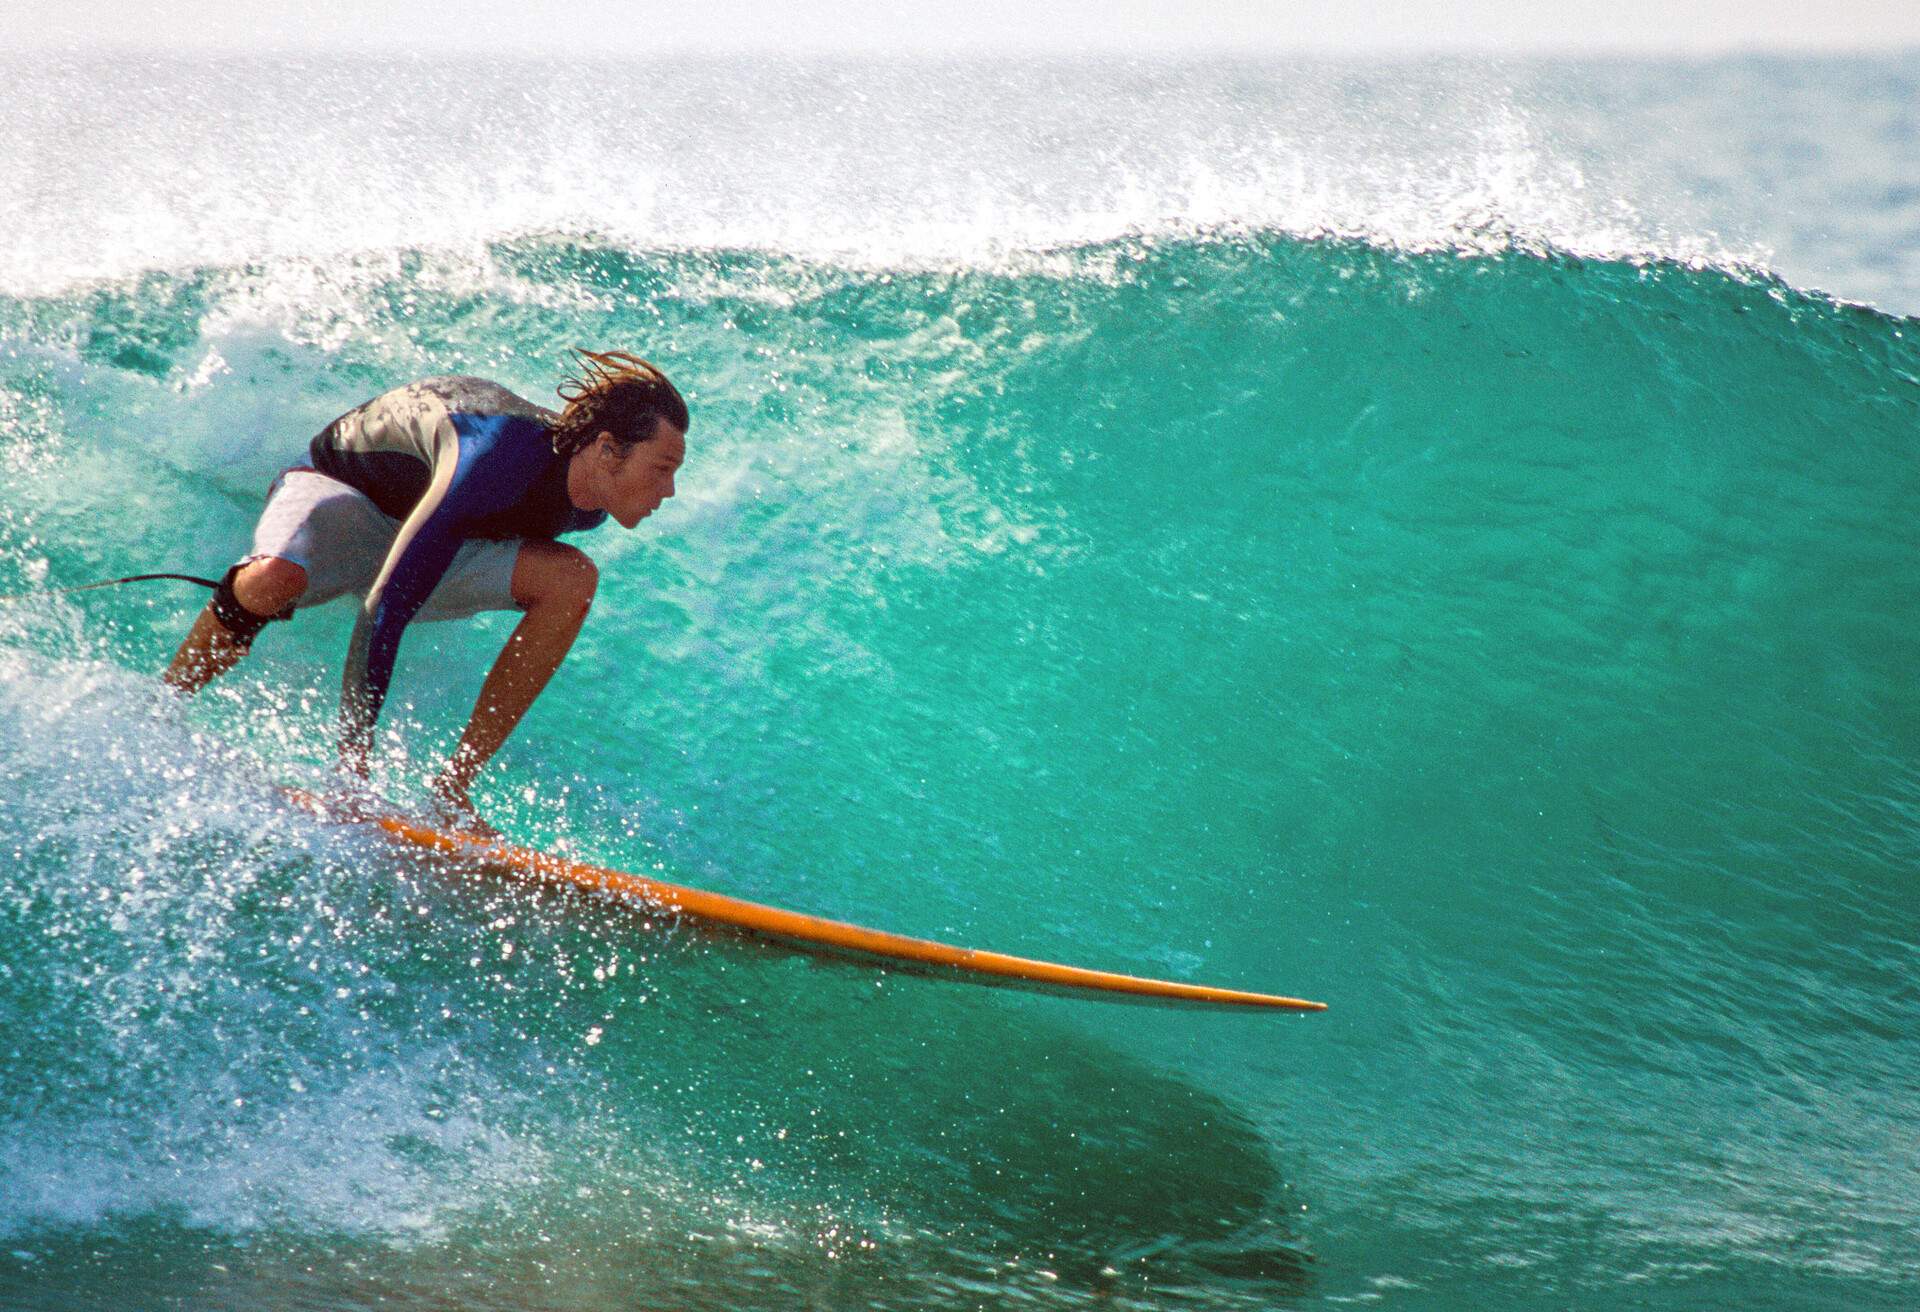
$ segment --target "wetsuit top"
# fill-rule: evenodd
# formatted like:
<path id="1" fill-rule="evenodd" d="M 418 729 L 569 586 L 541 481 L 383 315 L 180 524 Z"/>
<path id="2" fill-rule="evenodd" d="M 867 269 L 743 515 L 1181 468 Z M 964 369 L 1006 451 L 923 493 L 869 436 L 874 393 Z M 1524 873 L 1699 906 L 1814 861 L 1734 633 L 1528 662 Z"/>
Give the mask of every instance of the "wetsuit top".
<path id="1" fill-rule="evenodd" d="M 448 569 L 463 542 L 471 538 L 543 538 L 593 528 L 606 520 L 605 511 L 578 511 L 566 495 L 567 458 L 553 452 L 548 428 L 558 417 L 484 378 L 450 376 L 425 379 L 380 395 L 335 420 L 311 441 L 312 467 L 361 491 L 402 525 L 356 622 L 343 679 L 342 725 L 348 741 L 365 750 L 386 695 L 402 633 Z"/>

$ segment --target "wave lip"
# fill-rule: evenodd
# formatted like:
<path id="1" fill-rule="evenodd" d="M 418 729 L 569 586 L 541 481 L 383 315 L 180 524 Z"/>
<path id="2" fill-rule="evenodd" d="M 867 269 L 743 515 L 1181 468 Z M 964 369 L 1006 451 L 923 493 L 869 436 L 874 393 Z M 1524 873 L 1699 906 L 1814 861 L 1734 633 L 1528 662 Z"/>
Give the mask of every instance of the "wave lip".
<path id="1" fill-rule="evenodd" d="M 536 63 L 310 60 L 151 61 L 107 59 L 9 62 L 18 90 L 0 110 L 0 134 L 20 144 L 0 164 L 0 290 L 39 295 L 149 271 L 342 258 L 407 248 L 471 254 L 489 242 L 541 233 L 594 234 L 639 249 L 751 249 L 870 267 L 988 266 L 1052 248 L 1213 229 L 1349 236 L 1400 249 L 1556 249 L 1594 257 L 1646 256 L 1724 265 L 1765 263 L 1763 246 L 1721 239 L 1669 177 L 1648 182 L 1581 134 L 1581 107 L 1558 104 L 1538 85 L 1471 64 L 1365 70 L 1334 64 L 972 62 L 783 64 L 694 61 L 645 74 L 601 69 L 593 114 L 582 116 L 564 66 Z"/>

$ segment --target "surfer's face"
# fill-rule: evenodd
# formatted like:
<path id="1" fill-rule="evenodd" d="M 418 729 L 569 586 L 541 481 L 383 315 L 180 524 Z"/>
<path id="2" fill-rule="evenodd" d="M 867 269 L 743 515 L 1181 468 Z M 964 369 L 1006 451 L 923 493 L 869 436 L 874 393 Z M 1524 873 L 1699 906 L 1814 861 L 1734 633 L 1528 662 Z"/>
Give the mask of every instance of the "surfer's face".
<path id="1" fill-rule="evenodd" d="M 651 439 L 631 445 L 623 454 L 610 434 L 602 433 L 585 453 L 594 463 L 597 504 L 625 528 L 631 529 L 675 494 L 675 475 L 685 457 L 685 435 L 663 418 L 658 418 Z"/>

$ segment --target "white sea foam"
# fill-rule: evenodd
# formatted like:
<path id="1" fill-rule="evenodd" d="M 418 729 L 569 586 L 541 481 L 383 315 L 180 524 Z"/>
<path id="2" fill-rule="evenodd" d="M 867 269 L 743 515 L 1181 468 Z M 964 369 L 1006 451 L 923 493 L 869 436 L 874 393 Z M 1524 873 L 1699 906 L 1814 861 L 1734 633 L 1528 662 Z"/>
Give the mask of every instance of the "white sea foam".
<path id="1" fill-rule="evenodd" d="M 480 268 L 489 242 L 531 233 L 585 234 L 639 249 L 763 249 L 874 266 L 991 262 L 1118 236 L 1219 227 L 1343 234 L 1413 248 L 1543 246 L 1594 256 L 1655 256 L 1731 265 L 1786 260 L 1788 275 L 1847 294 L 1889 297 L 1920 285 L 1877 253 L 1891 229 L 1837 260 L 1805 234 L 1804 200 L 1831 178 L 1750 174 L 1765 163 L 1768 126 L 1783 114 L 1744 71 L 1530 66 L 1503 70 L 1475 64 L 771 63 L 696 61 L 661 67 L 372 60 L 162 62 L 106 58 L 8 66 L 13 93 L 0 108 L 1 290 L 42 294 L 147 270 L 275 262 L 274 281 L 291 297 L 304 268 L 322 302 L 338 275 L 310 271 L 342 260 L 388 264 L 425 250 Z M 1847 106 L 1870 89 L 1841 77 L 1830 84 L 1820 130 L 1849 162 L 1875 147 Z"/>
<path id="2" fill-rule="evenodd" d="M 474 1031 L 416 984 L 398 1020 L 382 1015 L 401 994 L 390 974 L 412 943 L 385 937 L 380 907 L 392 878 L 367 878 L 363 835 L 309 821 L 278 802 L 249 751 L 200 729 L 152 679 L 95 660 L 36 656 L 13 640 L 0 649 L 0 770 L 11 783 L 7 838 L 21 871 L 0 903 L 0 923 L 8 925 L 7 1003 L 18 1004 L 23 981 L 37 1005 L 7 1014 L 13 1063 L 49 1084 L 48 1095 L 18 1103 L 0 1132 L 0 1235 L 161 1212 L 196 1226 L 239 1232 L 274 1223 L 431 1240 L 453 1219 L 546 1172 L 544 1148 L 514 1127 L 518 1094 L 475 1052 Z M 489 1049 L 513 1070 L 524 1046 L 509 1040 Z M 279 716 L 255 714 L 270 736 Z"/>

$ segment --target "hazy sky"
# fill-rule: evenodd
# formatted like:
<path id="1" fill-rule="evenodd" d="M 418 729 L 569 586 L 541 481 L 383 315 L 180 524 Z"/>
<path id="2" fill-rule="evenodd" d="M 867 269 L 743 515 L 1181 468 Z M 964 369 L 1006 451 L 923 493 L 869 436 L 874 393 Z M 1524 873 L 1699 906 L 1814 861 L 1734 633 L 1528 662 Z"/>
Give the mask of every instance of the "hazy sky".
<path id="1" fill-rule="evenodd" d="M 486 50 L 635 52 L 666 47 L 726 51 L 1180 51 L 1184 50 L 1374 52 L 1449 50 L 1492 52 L 1710 52 L 1753 49 L 1868 50 L 1920 47 L 1920 0 L 1050 0 L 709 0 L 664 4 L 593 0 L 471 0 L 455 5 L 407 0 L 74 0 L 13 0 L 0 6 L 0 51 L 106 45 L 150 50 L 300 48 L 436 52 Z"/>

